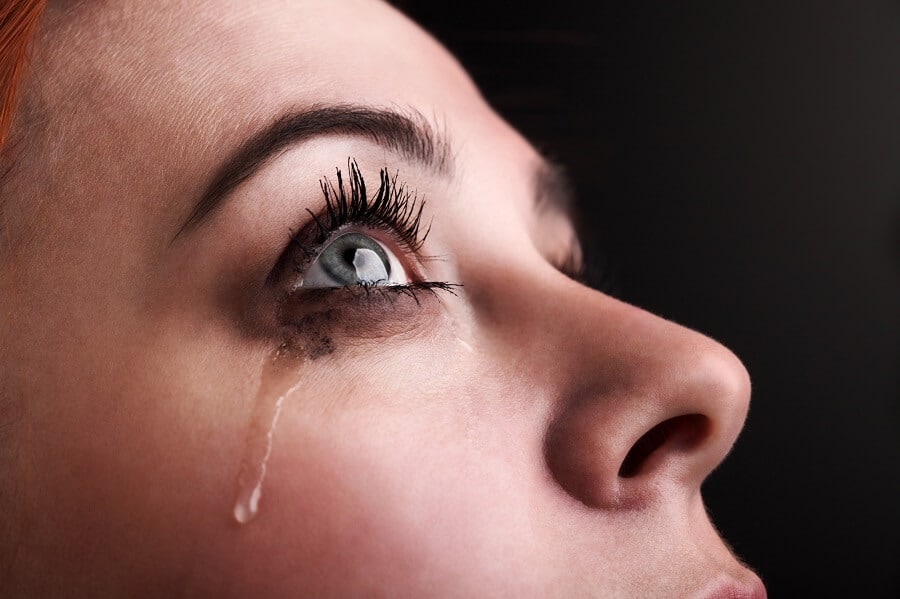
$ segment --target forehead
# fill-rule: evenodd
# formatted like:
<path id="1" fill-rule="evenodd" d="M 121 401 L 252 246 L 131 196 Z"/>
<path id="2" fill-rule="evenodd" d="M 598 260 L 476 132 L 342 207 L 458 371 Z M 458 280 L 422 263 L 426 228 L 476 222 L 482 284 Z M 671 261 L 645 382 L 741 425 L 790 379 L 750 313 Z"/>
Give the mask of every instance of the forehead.
<path id="1" fill-rule="evenodd" d="M 245 101 L 262 111 L 267 104 L 283 101 L 285 96 L 333 101 L 365 94 L 389 102 L 400 84 L 410 101 L 435 99 L 428 92 L 437 80 L 445 84 L 448 77 L 463 85 L 466 76 L 440 46 L 382 0 L 263 0 L 243 1 L 208 0 L 199 2 L 166 1 L 150 3 L 121 1 L 83 2 L 71 7 L 51 5 L 41 45 L 46 50 L 37 68 L 44 71 L 68 101 L 93 100 L 95 104 L 153 105 L 178 101 L 170 107 L 180 111 L 207 106 L 209 110 L 226 102 Z"/>
<path id="2" fill-rule="evenodd" d="M 288 108 L 344 102 L 389 106 L 408 103 L 426 114 L 471 113 L 471 103 L 478 100 L 473 86 L 458 64 L 431 38 L 382 0 L 275 0 L 136 3 L 122 0 L 51 4 L 36 45 L 37 53 L 22 112 L 27 145 L 42 153 L 46 169 L 61 173 L 92 173 L 92 179 L 122 185 L 141 177 L 166 183 L 169 195 L 185 194 L 177 183 L 216 165 L 235 145 Z M 128 181 L 123 180 L 122 164 L 111 158 L 128 158 Z"/>

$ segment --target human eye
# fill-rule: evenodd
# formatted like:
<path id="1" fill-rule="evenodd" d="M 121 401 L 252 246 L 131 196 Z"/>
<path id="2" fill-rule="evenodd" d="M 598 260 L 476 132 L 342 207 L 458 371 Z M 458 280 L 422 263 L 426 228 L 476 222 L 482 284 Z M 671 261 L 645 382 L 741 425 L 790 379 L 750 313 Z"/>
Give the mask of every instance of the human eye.
<path id="1" fill-rule="evenodd" d="M 395 320 L 414 316 L 413 310 L 422 308 L 425 301 L 435 298 L 440 291 L 454 294 L 459 284 L 429 280 L 423 266 L 430 258 L 421 252 L 431 226 L 423 226 L 424 201 L 385 168 L 380 171 L 378 188 L 373 194 L 369 191 L 357 162 L 350 158 L 347 165 L 347 177 L 340 168 L 335 168 L 335 178 L 324 177 L 319 182 L 325 205 L 319 212 L 308 210 L 309 221 L 290 236 L 290 240 L 270 277 L 279 292 L 281 300 L 277 316 L 281 324 L 295 330 L 306 328 L 313 319 L 328 314 L 327 321 L 344 323 L 365 321 L 365 330 L 371 333 L 378 328 L 378 319 Z"/>
<path id="2" fill-rule="evenodd" d="M 410 279 L 399 260 L 387 246 L 363 233 L 347 232 L 341 234 L 328 243 L 319 253 L 298 282 L 298 286 L 305 289 L 346 287 L 356 285 L 409 285 Z"/>
<path id="3" fill-rule="evenodd" d="M 318 214 L 308 211 L 312 219 L 310 228 L 292 236 L 292 244 L 299 255 L 294 257 L 293 268 L 297 276 L 294 288 L 313 289 L 343 288 L 358 286 L 412 286 L 415 274 L 414 267 L 399 258 L 397 254 L 412 257 L 417 255 L 430 231 L 430 226 L 423 231 L 421 226 L 424 203 L 385 169 L 380 170 L 380 185 L 373 197 L 369 196 L 364 179 L 357 163 L 351 159 L 348 163 L 348 179 L 346 183 L 341 169 L 336 169 L 336 184 L 327 178 L 321 180 L 320 185 L 325 202 L 324 210 Z"/>

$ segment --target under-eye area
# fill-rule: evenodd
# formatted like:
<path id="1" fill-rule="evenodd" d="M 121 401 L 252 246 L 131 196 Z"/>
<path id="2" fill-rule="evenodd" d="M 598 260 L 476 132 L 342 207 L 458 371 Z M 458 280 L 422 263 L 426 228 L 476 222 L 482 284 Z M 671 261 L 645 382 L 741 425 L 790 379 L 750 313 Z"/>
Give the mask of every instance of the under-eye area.
<path id="1" fill-rule="evenodd" d="M 361 343 L 391 338 L 395 341 L 418 337 L 425 334 L 440 321 L 439 317 L 442 310 L 442 295 L 456 296 L 462 286 L 441 282 L 415 282 L 402 285 L 380 285 L 365 283 L 344 287 L 332 287 L 308 290 L 298 290 L 285 298 L 279 308 L 278 321 L 284 348 L 314 360 L 331 354 L 345 345 L 357 346 Z"/>

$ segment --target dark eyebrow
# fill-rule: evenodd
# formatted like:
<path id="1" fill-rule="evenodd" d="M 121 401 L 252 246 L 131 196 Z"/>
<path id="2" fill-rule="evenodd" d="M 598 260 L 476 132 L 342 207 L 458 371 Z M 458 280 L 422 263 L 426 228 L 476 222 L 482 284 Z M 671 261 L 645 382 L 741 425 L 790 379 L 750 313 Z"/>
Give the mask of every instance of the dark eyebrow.
<path id="1" fill-rule="evenodd" d="M 176 234 L 176 238 L 184 232 L 194 229 L 219 207 L 231 192 L 267 163 L 291 146 L 318 137 L 329 135 L 346 135 L 363 137 L 414 162 L 421 164 L 442 175 L 450 176 L 452 168 L 449 142 L 443 134 L 435 129 L 423 115 L 410 109 L 405 112 L 389 109 L 352 105 L 316 105 L 305 109 L 290 112 L 279 117 L 245 142 L 219 167 L 188 218 Z"/>

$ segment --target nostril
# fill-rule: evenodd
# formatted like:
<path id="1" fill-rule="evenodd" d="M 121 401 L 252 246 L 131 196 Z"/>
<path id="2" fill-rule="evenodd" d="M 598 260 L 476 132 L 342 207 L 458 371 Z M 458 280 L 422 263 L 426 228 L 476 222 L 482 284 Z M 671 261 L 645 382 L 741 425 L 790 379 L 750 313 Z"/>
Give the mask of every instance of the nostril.
<path id="1" fill-rule="evenodd" d="M 683 452 L 688 451 L 697 446 L 707 434 L 710 424 L 709 419 L 705 416 L 698 414 L 689 414 L 670 418 L 658 424 L 649 430 L 636 441 L 621 464 L 618 475 L 623 478 L 631 478 L 645 470 L 652 457 L 658 456 L 663 452 Z"/>

